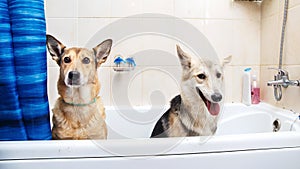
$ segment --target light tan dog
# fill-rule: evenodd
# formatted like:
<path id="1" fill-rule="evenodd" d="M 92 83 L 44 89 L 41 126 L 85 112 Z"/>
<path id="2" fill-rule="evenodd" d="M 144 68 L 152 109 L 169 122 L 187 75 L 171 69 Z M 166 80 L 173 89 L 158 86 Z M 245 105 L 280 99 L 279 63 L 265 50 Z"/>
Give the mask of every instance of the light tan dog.
<path id="1" fill-rule="evenodd" d="M 223 71 L 224 65 L 230 62 L 231 56 L 224 59 L 222 63 L 217 62 L 204 57 L 199 58 L 197 57 L 192 57 L 187 53 L 186 53 L 177 45 L 177 52 L 182 68 L 182 77 L 180 94 L 171 100 L 171 106 L 169 110 L 163 114 L 156 124 L 152 132 L 151 137 L 173 137 L 196 136 L 206 136 L 213 135 L 217 128 L 217 122 L 220 111 L 220 103 L 225 99 L 222 92 L 223 86 L 223 78 L 224 80 Z"/>
<path id="2" fill-rule="evenodd" d="M 105 110 L 101 99 L 98 95 L 100 90 L 100 85 L 97 74 L 97 68 L 106 61 L 111 49 L 112 44 L 112 40 L 108 39 L 104 41 L 91 50 L 84 48 L 67 48 L 59 41 L 51 35 L 47 35 L 47 48 L 52 57 L 60 67 L 60 72 L 59 79 L 57 83 L 58 92 L 60 96 L 56 102 L 55 106 L 53 109 L 53 122 L 52 135 L 53 139 L 107 139 L 107 130 L 105 120 Z"/>

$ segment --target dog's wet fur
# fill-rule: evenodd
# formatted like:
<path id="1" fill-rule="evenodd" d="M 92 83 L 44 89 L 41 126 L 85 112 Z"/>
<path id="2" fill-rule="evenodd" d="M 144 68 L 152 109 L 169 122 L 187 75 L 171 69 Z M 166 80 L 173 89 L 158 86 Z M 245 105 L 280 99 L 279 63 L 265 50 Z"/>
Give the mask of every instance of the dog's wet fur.
<path id="1" fill-rule="evenodd" d="M 50 35 L 47 35 L 47 47 L 49 52 L 52 57 L 60 67 L 60 72 L 57 84 L 58 92 L 60 96 L 57 100 L 53 109 L 53 120 L 52 135 L 53 139 L 107 139 L 107 130 L 105 120 L 105 109 L 101 99 L 98 95 L 100 91 L 100 84 L 97 73 L 97 68 L 106 61 L 111 49 L 112 43 L 112 39 L 107 39 L 95 47 L 91 50 L 84 48 L 75 48 L 77 47 L 68 48 L 54 37 Z"/>
<path id="2" fill-rule="evenodd" d="M 152 132 L 151 137 L 174 137 L 197 136 L 207 136 L 212 135 L 216 132 L 218 119 L 220 111 L 220 105 L 224 98 L 222 91 L 223 91 L 223 66 L 231 61 L 231 56 L 224 59 L 222 63 L 217 63 L 209 59 L 202 57 L 201 58 L 193 57 L 186 53 L 177 44 L 177 54 L 181 63 L 182 69 L 182 77 L 180 95 L 179 95 L 172 99 L 170 107 L 157 122 Z"/>

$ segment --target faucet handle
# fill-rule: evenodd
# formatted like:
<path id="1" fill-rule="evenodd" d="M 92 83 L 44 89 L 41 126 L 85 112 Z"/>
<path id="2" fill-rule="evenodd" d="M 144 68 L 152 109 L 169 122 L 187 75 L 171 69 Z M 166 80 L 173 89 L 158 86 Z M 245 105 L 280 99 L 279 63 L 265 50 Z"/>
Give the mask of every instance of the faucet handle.
<path id="1" fill-rule="evenodd" d="M 270 69 L 277 70 L 279 75 L 282 76 L 288 76 L 288 72 L 286 70 L 278 68 L 271 67 L 267 68 Z"/>

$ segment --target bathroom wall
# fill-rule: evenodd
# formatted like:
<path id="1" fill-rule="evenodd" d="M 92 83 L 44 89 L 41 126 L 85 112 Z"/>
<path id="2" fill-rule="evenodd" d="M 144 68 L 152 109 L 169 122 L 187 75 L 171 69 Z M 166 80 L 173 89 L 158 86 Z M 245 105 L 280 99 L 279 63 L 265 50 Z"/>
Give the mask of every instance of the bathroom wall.
<path id="1" fill-rule="evenodd" d="M 291 86 L 286 89 L 283 89 L 283 93 L 282 100 L 277 102 L 274 98 L 273 92 L 273 88 L 266 86 L 268 80 L 272 80 L 277 71 L 268 69 L 271 67 L 274 68 L 278 68 L 279 58 L 281 31 L 283 19 L 284 4 L 284 0 L 266 0 L 262 3 L 261 24 L 261 87 L 262 93 L 261 93 L 263 101 L 267 102 L 279 107 L 283 107 L 289 109 L 300 112 L 299 96 L 300 96 L 300 87 Z M 300 50 L 299 46 L 300 42 L 300 36 L 299 32 L 300 22 L 300 0 L 290 0 L 289 6 L 287 23 L 286 28 L 286 34 L 284 43 L 283 60 L 283 68 L 289 72 L 289 78 L 292 80 L 296 80 L 300 78 Z"/>
<path id="2" fill-rule="evenodd" d="M 95 42 L 91 45 L 91 39 L 95 38 L 95 35 L 105 27 L 128 16 L 146 13 L 156 13 L 169 15 L 175 17 L 179 20 L 183 20 L 197 28 L 198 31 L 203 33 L 215 50 L 220 59 L 229 55 L 233 55 L 233 61 L 225 68 L 225 82 L 226 102 L 240 102 L 241 98 L 242 74 L 245 67 L 253 67 L 253 72 L 259 76 L 260 72 L 260 54 L 263 40 L 260 39 L 261 31 L 269 30 L 267 26 L 273 31 L 272 25 L 279 16 L 279 12 L 270 11 L 269 14 L 263 13 L 263 29 L 261 29 L 261 4 L 250 2 L 232 2 L 232 0 L 163 0 L 88 0 L 46 0 L 45 4 L 47 24 L 47 33 L 53 35 L 67 46 L 86 46 L 91 47 L 95 46 L 105 39 L 99 39 L 99 42 Z M 109 106 L 122 105 L 140 106 L 143 105 L 163 105 L 168 104 L 169 100 L 179 93 L 179 87 L 181 75 L 181 68 L 177 57 L 176 56 L 175 44 L 181 44 L 180 40 L 173 39 L 163 36 L 144 34 L 143 35 L 126 38 L 122 41 L 114 45 L 111 52 L 110 59 L 99 68 L 99 75 L 102 86 L 100 95 L 102 96 L 105 105 Z M 118 54 L 125 56 L 134 56 L 137 63 L 135 71 L 120 73 L 113 71 L 113 57 Z M 48 55 L 48 66 L 49 70 L 48 87 L 51 107 L 57 97 L 56 82 L 58 78 L 59 68 L 53 60 Z M 160 21 L 167 21 L 169 17 L 138 17 L 127 18 L 128 22 L 137 20 L 141 21 L 149 19 Z M 149 49 L 159 51 L 158 54 L 164 53 L 174 57 L 146 56 L 141 54 Z M 262 57 L 263 66 L 262 71 L 264 71 L 264 67 L 275 64 L 272 59 L 270 64 L 266 61 L 269 57 Z M 195 36 L 190 32 L 184 32 L 186 36 Z M 294 30 L 287 30 L 291 33 L 296 30 L 294 25 Z M 270 97 L 264 93 L 264 99 Z M 295 69 L 295 66 L 290 66 L 289 69 Z M 121 25 L 119 31 L 124 31 Z M 183 44 L 183 50 L 188 50 Z M 137 25 L 131 25 L 133 29 Z M 291 73 L 291 75 L 296 75 L 296 73 Z M 271 75 L 266 79 L 271 79 Z M 295 18 L 293 23 L 298 20 Z M 264 56 L 265 49 L 262 53 Z"/>

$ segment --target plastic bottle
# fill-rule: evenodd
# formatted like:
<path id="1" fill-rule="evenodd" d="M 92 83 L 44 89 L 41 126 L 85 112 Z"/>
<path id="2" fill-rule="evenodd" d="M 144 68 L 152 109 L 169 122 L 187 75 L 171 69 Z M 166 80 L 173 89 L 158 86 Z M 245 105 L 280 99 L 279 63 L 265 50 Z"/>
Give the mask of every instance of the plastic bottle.
<path id="1" fill-rule="evenodd" d="M 243 80 L 242 93 L 242 103 L 243 103 L 248 106 L 251 105 L 251 78 L 250 74 L 251 68 L 247 68 L 245 69 L 244 70 Z"/>
<path id="2" fill-rule="evenodd" d="M 260 91 L 259 84 L 257 78 L 257 76 L 256 75 L 252 75 L 252 79 L 251 92 L 251 98 L 252 104 L 258 104 L 260 101 Z"/>

